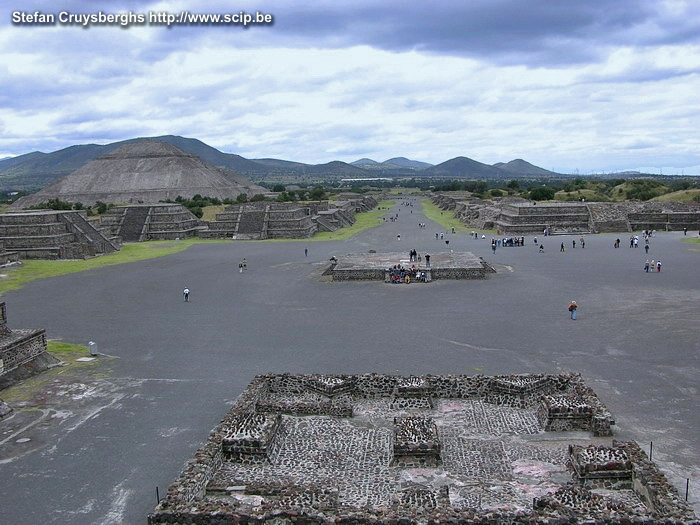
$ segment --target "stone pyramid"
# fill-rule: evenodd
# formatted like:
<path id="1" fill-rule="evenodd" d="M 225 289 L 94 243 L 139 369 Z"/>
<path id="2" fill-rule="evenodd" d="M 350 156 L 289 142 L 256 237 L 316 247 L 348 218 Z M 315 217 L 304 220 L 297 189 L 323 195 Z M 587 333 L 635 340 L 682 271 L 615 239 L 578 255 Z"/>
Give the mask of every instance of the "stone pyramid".
<path id="1" fill-rule="evenodd" d="M 77 170 L 36 193 L 19 199 L 12 207 L 16 209 L 35 205 L 54 198 L 70 202 L 80 202 L 87 206 L 99 201 L 107 203 L 154 203 L 179 196 L 190 198 L 197 194 L 224 199 L 237 197 L 241 192 L 250 196 L 268 191 L 242 177 L 210 165 L 198 157 L 169 144 L 157 141 L 141 141 L 127 144 L 86 164 Z"/>

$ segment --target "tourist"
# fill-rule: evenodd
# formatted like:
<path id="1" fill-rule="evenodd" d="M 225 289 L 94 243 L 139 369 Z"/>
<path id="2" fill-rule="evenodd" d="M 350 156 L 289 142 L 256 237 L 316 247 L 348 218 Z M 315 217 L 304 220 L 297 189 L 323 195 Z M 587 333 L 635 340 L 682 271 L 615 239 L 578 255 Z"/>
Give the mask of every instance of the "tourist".
<path id="1" fill-rule="evenodd" d="M 645 253 L 648 254 L 649 250 L 649 244 L 647 244 L 649 243 L 645 244 Z"/>
<path id="2" fill-rule="evenodd" d="M 585 240 L 582 236 L 580 239 L 581 248 L 584 249 L 585 247 Z"/>
<path id="3" fill-rule="evenodd" d="M 242 261 L 239 261 L 239 266 L 238 264 L 239 269 L 239 273 L 242 273 L 243 271 L 243 265 Z"/>
<path id="4" fill-rule="evenodd" d="M 243 270 L 247 270 L 247 263 L 246 258 L 243 258 L 242 262 L 242 266 Z"/>
<path id="5" fill-rule="evenodd" d="M 572 300 L 569 306 L 568 305 L 568 310 L 570 313 L 570 317 L 572 320 L 576 320 L 576 316 L 577 306 L 576 301 Z"/>
<path id="6" fill-rule="evenodd" d="M 658 260 L 656 264 L 656 268 L 657 272 L 661 272 L 661 269 L 662 265 L 660 260 Z"/>
<path id="7" fill-rule="evenodd" d="M 544 248 L 543 244 L 540 244 L 539 249 L 539 253 L 544 253 Z"/>
<path id="8" fill-rule="evenodd" d="M 687 232 L 688 228 L 686 227 L 684 227 L 683 230 L 684 236 L 688 235 L 687 234 Z"/>
<path id="9" fill-rule="evenodd" d="M 401 239 L 401 238 L 400 234 L 397 234 L 397 241 L 400 241 Z"/>
<path id="10" fill-rule="evenodd" d="M 572 248 L 575 249 L 576 247 L 576 240 L 574 240 L 576 239 L 572 240 Z"/>
<path id="11" fill-rule="evenodd" d="M 309 256 L 308 255 L 308 248 L 306 248 L 304 249 L 305 257 Z"/>
<path id="12" fill-rule="evenodd" d="M 652 259 L 650 263 L 650 268 L 653 273 L 655 266 L 656 268 L 656 264 L 654 259 Z"/>
<path id="13" fill-rule="evenodd" d="M 565 252 L 565 247 L 563 241 L 560 246 L 560 252 Z"/>
<path id="14" fill-rule="evenodd" d="M 644 270 L 647 274 L 649 271 L 650 267 L 650 263 L 648 259 L 647 259 L 644 265 Z"/>
<path id="15" fill-rule="evenodd" d="M 183 293 L 184 302 L 189 302 L 189 299 L 190 291 L 188 287 L 184 288 Z"/>
<path id="16" fill-rule="evenodd" d="M 430 256 L 431 255 L 427 254 L 425 256 L 426 267 L 429 268 L 430 266 Z"/>

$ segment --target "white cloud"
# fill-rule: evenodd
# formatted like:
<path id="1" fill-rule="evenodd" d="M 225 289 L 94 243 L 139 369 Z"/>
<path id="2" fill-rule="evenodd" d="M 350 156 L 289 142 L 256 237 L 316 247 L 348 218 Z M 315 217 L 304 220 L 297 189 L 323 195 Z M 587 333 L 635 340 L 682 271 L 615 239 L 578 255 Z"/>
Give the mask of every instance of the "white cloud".
<path id="1" fill-rule="evenodd" d="M 682 2 L 644 3 L 632 16 L 615 2 L 604 16 L 590 6 L 554 7 L 548 3 L 536 4 L 519 22 L 504 17 L 518 8 L 518 2 L 445 3 L 428 23 L 447 23 L 441 34 L 419 29 L 419 10 L 394 6 L 393 18 L 381 18 L 387 8 L 365 9 L 365 19 L 358 7 L 325 3 L 309 6 L 280 2 L 276 8 L 276 24 L 271 27 L 250 29 L 133 27 L 129 29 L 0 26 L 0 150 L 14 155 L 37 149 L 48 151 L 77 143 L 100 142 L 171 133 L 199 138 L 215 147 L 252 158 L 274 157 L 305 162 L 351 161 L 362 156 L 384 159 L 400 155 L 436 163 L 462 154 L 488 164 L 520 157 L 546 168 L 568 171 L 612 170 L 641 165 L 697 165 L 700 161 L 700 134 L 695 124 L 700 116 L 700 47 L 689 16 L 691 5 Z M 118 9 L 176 11 L 187 8 L 183 2 L 121 3 Z M 690 36 L 680 37 L 663 28 L 670 21 L 681 21 Z M 564 20 L 569 32 L 535 23 L 540 20 Z M 483 36 L 488 45 L 458 31 L 460 24 Z M 229 4 L 199 6 L 201 12 L 232 10 Z M 91 3 L 76 3 L 74 11 L 97 10 Z M 478 14 L 484 28 L 478 28 L 464 17 Z M 399 36 L 388 34 L 396 27 L 415 29 Z M 251 2 L 239 9 L 256 10 Z M 382 34 L 367 34 L 369 26 Z M 594 26 L 602 32 L 586 32 Z"/>

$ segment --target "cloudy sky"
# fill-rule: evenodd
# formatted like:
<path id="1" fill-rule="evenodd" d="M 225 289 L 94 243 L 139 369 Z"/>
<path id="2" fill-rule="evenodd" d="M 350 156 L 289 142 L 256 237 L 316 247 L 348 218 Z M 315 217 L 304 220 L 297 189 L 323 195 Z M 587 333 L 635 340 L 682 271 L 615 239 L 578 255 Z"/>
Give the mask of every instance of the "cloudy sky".
<path id="1" fill-rule="evenodd" d="M 380 161 L 399 155 L 435 164 L 462 155 L 489 164 L 521 158 L 547 169 L 571 173 L 603 172 L 646 167 L 665 173 L 700 173 L 700 2 L 693 0 L 445 0 L 433 2 L 374 0 L 185 1 L 5 0 L 0 7 L 0 158 L 38 150 L 48 152 L 76 144 L 112 142 L 135 137 L 173 134 L 197 138 L 223 151 L 251 158 L 272 157 L 311 163 L 370 158 Z M 266 13 L 273 16 L 273 24 L 244 27 L 237 25 L 93 25 L 87 29 L 57 21 L 60 12 L 76 15 L 130 13 L 148 18 L 149 12 L 178 15 L 184 10 L 198 14 Z M 13 23 L 13 13 L 37 12 L 56 15 L 55 25 Z"/>

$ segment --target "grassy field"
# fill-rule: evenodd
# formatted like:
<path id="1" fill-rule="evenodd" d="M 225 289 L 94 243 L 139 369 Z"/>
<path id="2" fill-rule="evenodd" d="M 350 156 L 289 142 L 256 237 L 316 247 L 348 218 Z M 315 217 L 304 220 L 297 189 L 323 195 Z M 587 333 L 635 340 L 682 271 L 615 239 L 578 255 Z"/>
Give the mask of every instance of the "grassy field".
<path id="1" fill-rule="evenodd" d="M 88 378 L 95 379 L 106 377 L 109 372 L 109 366 L 103 366 L 113 358 L 103 356 L 89 362 L 78 362 L 78 358 L 90 357 L 88 349 L 85 345 L 72 344 L 49 340 L 47 344 L 49 353 L 64 363 L 64 366 L 57 366 L 33 376 L 3 390 L 3 400 L 13 405 L 21 405 L 32 401 L 37 393 L 44 387 L 59 378 L 69 380 L 73 377 L 82 381 Z"/>
<path id="2" fill-rule="evenodd" d="M 228 205 L 213 205 L 209 206 L 206 206 L 202 208 L 203 213 L 202 220 L 207 221 L 213 221 L 216 219 L 216 215 L 222 213 L 227 206 Z"/>
<path id="3" fill-rule="evenodd" d="M 685 238 L 681 241 L 698 247 L 689 248 L 690 251 L 696 252 L 700 252 L 700 238 Z"/>
<path id="4" fill-rule="evenodd" d="M 7 268 L 0 278 L 0 295 L 8 291 L 20 288 L 26 283 L 37 279 L 69 274 L 102 267 L 149 259 L 168 255 L 182 251 L 197 243 L 213 242 L 218 243 L 232 241 L 220 240 L 210 240 L 189 239 L 177 241 L 153 241 L 124 244 L 119 252 L 85 260 L 30 260 L 23 262 L 22 266 Z"/>
<path id="5" fill-rule="evenodd" d="M 339 229 L 333 232 L 319 232 L 310 239 L 303 239 L 314 241 L 334 241 L 347 239 L 365 230 L 378 226 L 382 222 L 381 217 L 387 212 L 384 210 L 375 209 L 369 212 L 356 214 L 356 221 L 352 226 Z M 378 202 L 378 207 L 386 208 L 391 207 L 396 203 L 392 200 Z"/>
<path id="6" fill-rule="evenodd" d="M 652 201 L 669 202 L 694 202 L 694 199 L 700 198 L 700 189 L 687 189 L 668 193 L 651 199 Z"/>
<path id="7" fill-rule="evenodd" d="M 472 231 L 476 231 L 476 229 L 462 222 L 457 218 L 453 216 L 454 212 L 450 210 L 446 211 L 442 210 L 428 199 L 422 199 L 421 202 L 423 206 L 423 212 L 427 218 L 438 223 L 447 230 L 454 228 L 456 233 L 468 233 Z M 483 233 L 489 233 L 496 234 L 495 230 L 478 230 Z"/>

